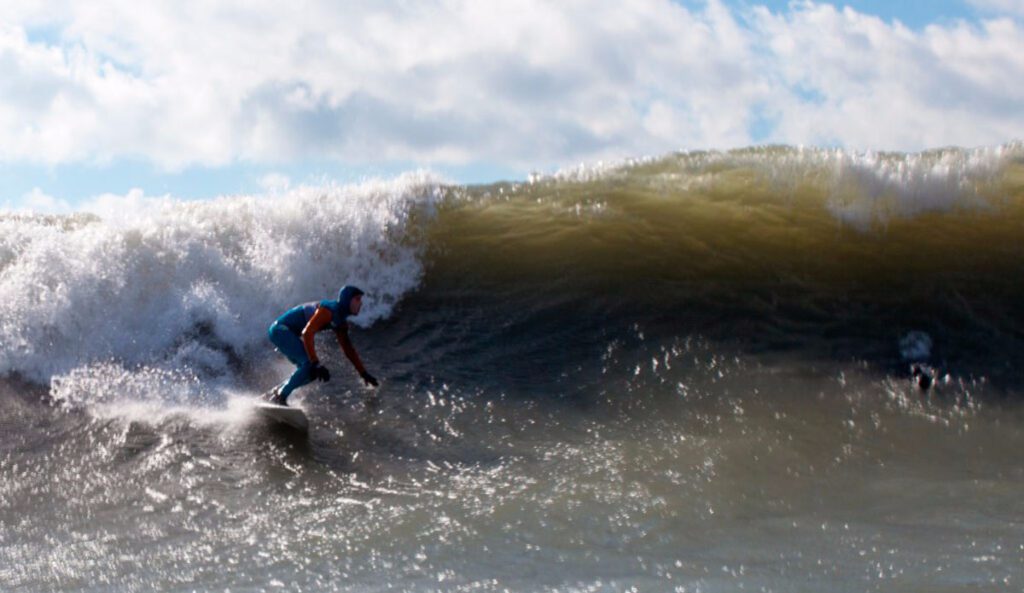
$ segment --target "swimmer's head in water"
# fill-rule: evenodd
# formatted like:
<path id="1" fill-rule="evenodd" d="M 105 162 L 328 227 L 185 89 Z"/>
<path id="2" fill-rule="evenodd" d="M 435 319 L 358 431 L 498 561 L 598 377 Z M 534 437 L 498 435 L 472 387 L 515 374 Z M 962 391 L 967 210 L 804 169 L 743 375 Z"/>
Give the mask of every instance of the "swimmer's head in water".
<path id="1" fill-rule="evenodd" d="M 911 371 L 912 377 L 919 389 L 923 391 L 929 390 L 933 383 L 932 371 L 924 366 L 925 365 L 914 364 Z"/>

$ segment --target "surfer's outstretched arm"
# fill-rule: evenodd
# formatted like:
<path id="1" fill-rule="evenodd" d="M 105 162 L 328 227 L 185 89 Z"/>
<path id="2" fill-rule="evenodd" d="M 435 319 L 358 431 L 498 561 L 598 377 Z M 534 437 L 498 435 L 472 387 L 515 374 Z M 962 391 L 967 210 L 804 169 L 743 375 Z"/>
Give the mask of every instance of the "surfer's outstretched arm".
<path id="1" fill-rule="evenodd" d="M 336 330 L 335 333 L 340 346 L 347 357 L 351 362 L 365 383 L 374 387 L 378 386 L 378 381 L 371 375 L 366 370 L 348 335 L 347 327 Z"/>
<path id="2" fill-rule="evenodd" d="M 332 313 L 325 307 L 318 307 L 307 323 L 301 334 L 302 343 L 310 362 L 314 365 L 319 365 L 318 357 L 315 350 L 315 334 L 321 330 L 332 321 Z"/>

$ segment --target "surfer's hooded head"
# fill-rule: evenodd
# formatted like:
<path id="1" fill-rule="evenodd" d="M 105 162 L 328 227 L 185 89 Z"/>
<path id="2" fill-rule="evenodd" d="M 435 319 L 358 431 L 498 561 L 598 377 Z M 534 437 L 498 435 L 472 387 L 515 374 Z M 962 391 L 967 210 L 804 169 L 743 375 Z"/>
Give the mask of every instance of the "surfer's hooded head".
<path id="1" fill-rule="evenodd" d="M 361 296 L 365 293 L 355 286 L 347 285 L 340 289 L 338 296 L 339 309 L 344 312 L 354 315 L 358 315 L 361 304 Z M 353 300 L 357 301 L 354 309 L 353 307 Z"/>

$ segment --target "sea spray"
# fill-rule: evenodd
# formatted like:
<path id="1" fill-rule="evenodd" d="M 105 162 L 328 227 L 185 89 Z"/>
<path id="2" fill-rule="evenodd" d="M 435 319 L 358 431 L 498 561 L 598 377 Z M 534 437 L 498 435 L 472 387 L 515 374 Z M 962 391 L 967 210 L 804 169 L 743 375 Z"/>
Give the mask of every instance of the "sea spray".
<path id="1" fill-rule="evenodd" d="M 0 287 L 0 374 L 15 373 L 40 382 L 94 362 L 112 359 L 128 365 L 166 361 L 220 368 L 222 361 L 196 360 L 195 342 L 242 357 L 263 341 L 267 324 L 281 311 L 299 301 L 331 297 L 343 283 L 360 284 L 367 293 L 366 306 L 357 323 L 369 324 L 388 315 L 404 293 L 417 286 L 423 270 L 418 245 L 409 238 L 408 222 L 417 215 L 427 216 L 440 186 L 429 174 L 410 174 L 389 182 L 369 182 L 354 186 L 302 187 L 278 197 L 225 197 L 203 202 L 155 200 L 135 204 L 135 208 L 118 210 L 106 205 L 109 215 L 70 222 L 59 218 L 3 217 L 0 253 L 4 255 Z"/>

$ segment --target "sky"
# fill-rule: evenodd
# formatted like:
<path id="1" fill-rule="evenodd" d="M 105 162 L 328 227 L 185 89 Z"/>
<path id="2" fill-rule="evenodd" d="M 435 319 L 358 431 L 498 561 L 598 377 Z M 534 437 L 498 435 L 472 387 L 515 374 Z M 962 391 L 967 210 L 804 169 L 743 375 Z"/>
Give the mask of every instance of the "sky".
<path id="1" fill-rule="evenodd" d="M 1024 138 L 1024 0 L 629 0 L 534 0 L 350 2 L 331 0 L 154 0 L 143 9 L 135 0 L 23 0 L 0 5 L 0 210 L 66 211 L 97 197 L 126 194 L 191 198 L 281 191 L 297 185 L 393 176 L 408 170 L 429 169 L 454 182 L 479 184 L 582 164 L 664 154 L 675 150 L 726 149 L 766 143 L 855 149 L 917 151 L 938 147 L 995 145 Z"/>

